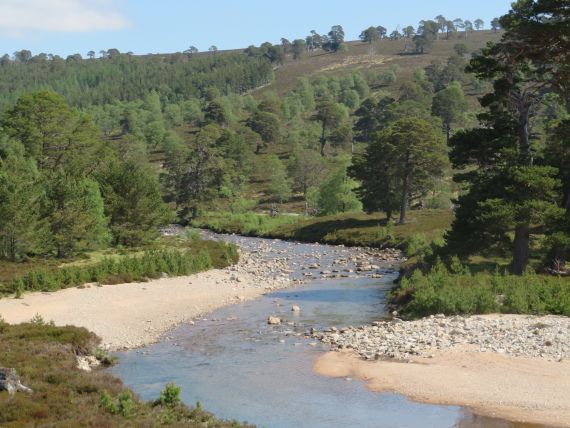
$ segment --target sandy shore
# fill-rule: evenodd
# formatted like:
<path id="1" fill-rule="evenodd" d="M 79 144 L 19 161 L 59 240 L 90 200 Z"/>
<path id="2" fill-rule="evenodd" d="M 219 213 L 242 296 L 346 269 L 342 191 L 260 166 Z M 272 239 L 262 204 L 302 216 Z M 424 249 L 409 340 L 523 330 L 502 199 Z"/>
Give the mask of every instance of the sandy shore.
<path id="1" fill-rule="evenodd" d="M 415 401 L 437 404 L 462 406 L 475 413 L 517 421 L 570 427 L 570 361 L 554 362 L 539 358 L 526 358 L 491 352 L 481 353 L 471 345 L 463 345 L 435 355 L 414 357 L 412 363 L 385 360 L 365 361 L 358 357 L 354 351 L 345 350 L 327 353 L 315 361 L 314 370 L 323 376 L 354 377 L 365 380 L 372 391 L 400 393 Z M 47 321 L 53 320 L 56 325 L 70 325 L 83 326 L 99 335 L 103 341 L 103 347 L 110 350 L 138 347 L 158 341 L 162 334 L 176 326 L 219 308 L 257 297 L 274 289 L 293 285 L 279 274 L 262 274 L 262 266 L 268 267 L 266 262 L 245 255 L 239 265 L 220 270 L 214 270 L 186 277 L 167 278 L 143 283 L 98 286 L 92 285 L 82 289 L 72 288 L 51 293 L 27 293 L 20 299 L 6 298 L 0 300 L 0 315 L 9 323 L 27 322 L 38 313 Z"/>
<path id="2" fill-rule="evenodd" d="M 232 268 L 213 270 L 190 276 L 160 279 L 142 283 L 97 286 L 92 285 L 82 289 L 72 288 L 51 293 L 41 292 L 24 294 L 22 299 L 5 298 L 0 300 L 0 315 L 9 323 L 27 322 L 38 313 L 46 322 L 53 320 L 56 325 L 72 325 L 84 327 L 94 332 L 102 338 L 104 348 L 111 350 L 138 347 L 155 342 L 162 334 L 175 326 L 221 307 L 252 299 L 278 286 L 282 287 L 287 284 L 276 284 L 249 273 L 239 273 L 239 282 Z"/>
<path id="3" fill-rule="evenodd" d="M 322 375 L 336 377 L 353 377 L 366 381 L 371 391 L 399 393 L 414 401 L 434 404 L 463 406 L 474 413 L 516 421 L 570 427 L 570 362 L 553 362 L 542 359 L 517 357 L 495 353 L 481 353 L 468 346 L 448 350 L 441 355 L 433 357 L 415 357 L 413 363 L 384 360 L 374 361 L 364 361 L 351 350 L 329 352 L 316 360 L 313 370 Z"/>

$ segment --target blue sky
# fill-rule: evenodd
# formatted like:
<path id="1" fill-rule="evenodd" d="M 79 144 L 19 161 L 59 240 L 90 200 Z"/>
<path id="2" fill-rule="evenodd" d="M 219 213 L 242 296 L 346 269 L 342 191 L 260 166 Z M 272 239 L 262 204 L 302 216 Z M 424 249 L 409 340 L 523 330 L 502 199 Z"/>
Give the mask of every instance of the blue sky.
<path id="1" fill-rule="evenodd" d="M 442 0 L 431 2 L 423 0 L 391 1 L 381 0 L 288 0 L 284 1 L 252 0 L 231 1 L 225 0 L 204 1 L 185 0 L 0 0 L 0 55 L 26 49 L 35 54 L 50 53 L 64 57 L 79 52 L 84 58 L 89 50 L 97 52 L 114 48 L 122 52 L 132 52 L 136 54 L 157 53 L 169 53 L 186 50 L 191 44 L 203 52 L 214 44 L 219 50 L 244 48 L 252 44 L 257 46 L 266 41 L 277 44 L 283 36 L 288 39 L 305 38 L 312 30 L 325 35 L 333 25 L 342 25 L 346 40 L 355 40 L 364 28 L 381 25 L 392 31 L 396 28 L 411 25 L 415 28 L 420 20 L 431 19 L 440 14 L 451 20 L 458 18 L 472 21 L 482 19 L 487 29 L 492 19 L 506 13 L 510 7 L 510 2 L 503 0 L 482 0 L 474 1 Z"/>

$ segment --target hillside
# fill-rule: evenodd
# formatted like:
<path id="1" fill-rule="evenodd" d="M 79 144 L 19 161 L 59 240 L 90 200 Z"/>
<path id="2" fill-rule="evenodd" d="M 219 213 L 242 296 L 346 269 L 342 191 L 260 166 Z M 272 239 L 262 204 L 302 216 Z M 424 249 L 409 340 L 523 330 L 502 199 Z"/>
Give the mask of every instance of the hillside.
<path id="1" fill-rule="evenodd" d="M 466 40 L 463 35 L 452 37 L 448 40 L 443 37 L 436 41 L 432 49 L 423 54 L 414 52 L 413 45 L 409 43 L 407 52 L 404 52 L 404 47 L 402 39 L 398 40 L 382 39 L 371 44 L 360 41 L 347 41 L 348 52 L 325 52 L 321 50 L 306 53 L 300 60 L 293 60 L 291 54 L 287 54 L 285 64 L 275 70 L 275 81 L 259 89 L 251 91 L 252 96 L 262 98 L 264 93 L 271 91 L 280 96 L 284 96 L 287 92 L 296 88 L 296 78 L 303 77 L 310 79 L 322 74 L 329 76 L 342 76 L 351 71 L 371 69 L 383 73 L 389 66 L 394 64 L 400 67 L 401 71 L 398 75 L 398 81 L 402 82 L 411 78 L 414 67 L 427 67 L 432 60 L 446 61 L 448 57 L 454 54 L 453 46 L 457 43 L 462 43 L 466 45 L 468 54 L 485 46 L 487 41 L 498 42 L 504 31 L 480 30 L 471 32 Z M 396 88 L 385 88 L 390 92 Z"/>

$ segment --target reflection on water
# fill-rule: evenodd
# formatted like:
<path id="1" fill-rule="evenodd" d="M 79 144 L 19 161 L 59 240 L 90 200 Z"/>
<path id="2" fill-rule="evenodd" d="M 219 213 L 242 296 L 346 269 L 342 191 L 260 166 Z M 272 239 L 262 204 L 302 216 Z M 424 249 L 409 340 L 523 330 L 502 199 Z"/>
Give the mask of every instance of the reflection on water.
<path id="1" fill-rule="evenodd" d="M 327 280 L 278 291 L 253 301 L 215 311 L 194 325 L 183 325 L 168 333 L 162 342 L 146 348 L 117 353 L 120 363 L 111 369 L 145 399 L 154 399 L 170 380 L 182 387 L 182 400 L 192 406 L 198 399 L 205 408 L 221 418 L 245 421 L 269 428 L 294 427 L 394 427 L 529 428 L 536 425 L 517 424 L 463 412 L 459 407 L 429 405 L 410 402 L 400 395 L 372 393 L 359 380 L 319 376 L 311 370 L 314 359 L 329 349 L 311 339 L 305 339 L 305 333 L 312 327 L 362 325 L 382 317 L 383 300 L 395 277 L 395 272 L 377 280 L 369 277 Z M 280 251 L 287 250 L 291 256 L 298 255 L 300 264 L 310 263 L 303 254 L 310 252 L 331 253 L 331 247 L 277 242 Z M 281 326 L 269 326 L 266 320 L 272 314 L 286 320 Z M 291 312 L 292 305 L 299 305 L 301 312 Z"/>
<path id="2" fill-rule="evenodd" d="M 541 428 L 545 427 L 544 425 L 525 423 L 516 423 L 496 418 L 487 417 L 466 412 L 462 412 L 462 415 L 453 428 Z"/>

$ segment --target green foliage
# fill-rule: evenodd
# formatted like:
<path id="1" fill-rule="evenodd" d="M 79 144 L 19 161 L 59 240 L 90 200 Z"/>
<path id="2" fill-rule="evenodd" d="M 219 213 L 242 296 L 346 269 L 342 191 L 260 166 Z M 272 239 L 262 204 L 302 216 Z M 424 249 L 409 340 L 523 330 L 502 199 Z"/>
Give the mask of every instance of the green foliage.
<path id="1" fill-rule="evenodd" d="M 104 169 L 97 174 L 97 179 L 105 202 L 104 207 L 105 214 L 109 219 L 109 226 L 114 244 L 133 246 L 146 243 L 158 236 L 157 227 L 172 222 L 175 215 L 163 204 L 159 191 L 157 182 L 148 170 L 131 160 L 121 162 L 112 162 Z"/>
<path id="2" fill-rule="evenodd" d="M 458 264 L 449 269 L 443 263 L 437 263 L 428 274 L 422 274 L 420 270 L 416 270 L 409 279 L 403 279 L 400 285 L 392 292 L 389 300 L 391 304 L 401 304 L 401 314 L 414 318 L 440 313 L 451 315 L 460 314 L 482 314 L 494 312 L 529 314 L 552 314 L 569 316 L 570 312 L 570 283 L 561 277 L 541 277 L 530 271 L 526 271 L 521 277 L 496 273 L 492 274 L 484 273 L 470 274 L 469 270 Z"/>
<path id="3" fill-rule="evenodd" d="M 108 411 L 113 414 L 117 414 L 117 407 L 114 403 L 112 398 L 109 393 L 105 390 L 103 390 L 101 394 L 101 405 Z"/>
<path id="4" fill-rule="evenodd" d="M 391 128 L 381 133 L 374 134 L 371 142 L 364 155 L 355 157 L 353 166 L 349 168 L 350 175 L 362 183 L 356 192 L 361 198 L 365 209 L 369 212 L 380 210 L 386 212 L 388 217 L 400 206 L 400 223 L 405 221 L 409 194 L 422 194 L 434 187 L 433 178 L 443 176 L 443 169 L 447 164 L 443 142 L 431 125 L 425 121 L 415 118 L 397 120 Z"/>
<path id="5" fill-rule="evenodd" d="M 107 228 L 107 219 L 104 215 L 104 202 L 101 196 L 98 183 L 93 181 L 58 173 L 50 181 L 46 190 L 47 199 L 44 204 L 44 208 L 49 225 L 53 244 L 59 257 L 67 257 L 72 256 L 81 251 L 92 249 L 110 242 L 111 238 Z"/>
<path id="6" fill-rule="evenodd" d="M 127 419 L 132 418 L 138 407 L 133 403 L 133 395 L 131 391 L 127 389 L 124 393 L 118 393 L 117 400 L 113 400 L 109 393 L 105 390 L 101 393 L 101 399 L 100 404 L 110 413 L 119 415 Z"/>
<path id="7" fill-rule="evenodd" d="M 258 111 L 248 120 L 248 126 L 255 132 L 259 134 L 263 142 L 263 146 L 266 147 L 271 144 L 279 142 L 281 138 L 281 124 L 278 116 L 273 113 L 265 111 Z M 257 147 L 256 151 L 258 154 L 261 147 Z"/>
<path id="8" fill-rule="evenodd" d="M 77 108 L 85 108 L 92 105 L 100 105 L 118 98 L 117 94 L 121 94 L 121 101 L 143 100 L 147 97 L 149 88 L 155 88 L 156 93 L 161 100 L 174 98 L 177 102 L 202 97 L 210 87 L 216 87 L 223 96 L 229 93 L 242 93 L 269 82 L 274 77 L 270 61 L 262 57 L 258 58 L 250 57 L 237 53 L 222 55 L 197 57 L 187 61 L 170 62 L 163 60 L 162 55 L 132 56 L 121 54 L 112 58 L 83 61 L 66 62 L 61 59 L 50 61 L 39 61 L 13 66 L 0 66 L 0 78 L 4 85 L 0 102 L 0 112 L 9 106 L 23 93 L 36 91 L 43 88 L 51 88 L 62 95 L 66 102 Z M 10 92 L 5 88 L 18 88 Z"/>
<path id="9" fill-rule="evenodd" d="M 133 396 L 131 390 L 126 390 L 125 392 L 118 395 L 118 408 L 117 413 L 125 418 L 131 418 L 136 410 L 136 407 L 133 402 L 132 399 Z"/>
<path id="10" fill-rule="evenodd" d="M 122 283 L 145 278 L 157 278 L 161 272 L 165 272 L 172 276 L 188 275 L 210 269 L 224 267 L 237 262 L 238 258 L 237 251 L 233 246 L 222 243 L 211 243 L 207 241 L 202 241 L 195 234 L 191 239 L 191 247 L 186 249 L 173 248 L 148 250 L 139 256 L 124 256 L 120 258 L 106 258 L 96 265 L 86 266 L 74 265 L 62 267 L 53 271 L 42 268 L 31 269 L 22 277 L 17 276 L 12 280 L 11 289 L 18 296 L 25 291 L 54 291 L 72 286 L 78 286 L 89 282 L 110 283 Z"/>
<path id="11" fill-rule="evenodd" d="M 362 210 L 362 204 L 358 199 L 354 189 L 358 187 L 358 183 L 348 176 L 347 169 L 351 164 L 351 159 L 348 157 L 342 157 L 338 159 L 338 166 L 332 170 L 324 181 L 320 184 L 318 189 L 319 195 L 318 203 L 319 211 L 319 215 L 329 215 L 352 212 L 358 212 Z"/>
<path id="12" fill-rule="evenodd" d="M 321 156 L 313 150 L 296 150 L 289 159 L 288 171 L 289 177 L 293 179 L 294 185 L 306 195 L 309 188 L 317 186 L 320 184 L 326 175 L 327 169 L 327 164 L 323 157 Z"/>
<path id="13" fill-rule="evenodd" d="M 0 163 L 0 256 L 13 262 L 24 259 L 29 256 L 41 254 L 46 250 L 49 234 L 46 223 L 41 217 L 42 184 L 37 169 L 32 161 L 13 156 L 9 156 Z"/>
<path id="14" fill-rule="evenodd" d="M 413 76 L 416 81 L 420 81 L 424 79 L 425 75 L 425 70 L 421 67 L 417 66 L 419 67 L 415 67 L 413 71 Z"/>
<path id="15" fill-rule="evenodd" d="M 460 120 L 462 116 L 467 110 L 468 107 L 464 97 L 463 91 L 460 86 L 454 84 L 436 93 L 432 102 L 432 114 L 441 118 L 445 126 L 447 139 L 449 140 L 452 125 Z"/>
<path id="16" fill-rule="evenodd" d="M 453 48 L 456 52 L 459 55 L 463 55 L 467 54 L 468 50 L 467 46 L 463 43 L 456 43 Z"/>
<path id="17" fill-rule="evenodd" d="M 328 133 L 329 132 L 339 127 L 343 120 L 347 118 L 347 112 L 343 106 L 329 101 L 322 101 L 316 107 L 316 112 L 310 119 L 321 124 L 321 136 L 320 140 L 321 150 L 321 155 L 324 155 L 324 152 L 327 141 Z"/>
<path id="18" fill-rule="evenodd" d="M 42 316 L 38 313 L 36 313 L 29 321 L 29 323 L 39 325 L 45 326 L 43 325 L 55 326 L 55 324 L 53 320 L 51 320 L 48 322 L 45 321 Z"/>
<path id="19" fill-rule="evenodd" d="M 155 404 L 164 405 L 168 407 L 174 407 L 178 405 L 181 401 L 180 397 L 181 387 L 175 386 L 174 382 L 167 382 L 165 389 L 160 392 L 160 397 L 156 400 Z"/>
<path id="20" fill-rule="evenodd" d="M 377 40 L 378 40 L 382 37 L 381 36 L 378 31 L 375 27 L 370 27 L 367 29 L 362 31 L 359 37 L 364 43 L 373 44 L 371 43 Z"/>
<path id="21" fill-rule="evenodd" d="M 240 197 L 236 199 L 230 203 L 230 207 L 232 214 L 243 214 L 252 211 L 257 202 L 253 200 L 249 200 Z"/>
<path id="22" fill-rule="evenodd" d="M 269 190 L 269 195 L 280 204 L 288 200 L 292 194 L 293 179 L 287 177 L 287 173 L 285 165 L 281 162 L 277 156 L 271 155 L 266 158 L 265 167 L 266 172 L 270 177 Z"/>
<path id="23" fill-rule="evenodd" d="M 206 227 L 217 232 L 230 233 L 235 233 L 248 236 L 263 236 L 275 230 L 282 225 L 294 224 L 303 219 L 299 216 L 279 215 L 272 217 L 268 215 L 261 215 L 250 212 L 245 214 L 228 214 L 221 216 L 217 216 L 213 219 L 206 219 L 192 223 L 198 227 Z"/>
<path id="24" fill-rule="evenodd" d="M 5 112 L 1 119 L 2 133 L 19 142 L 24 146 L 26 157 L 36 160 L 38 169 L 52 171 L 65 167 L 73 168 L 77 171 L 87 168 L 98 150 L 98 131 L 88 116 L 80 116 L 75 109 L 70 108 L 60 96 L 53 92 L 45 91 L 38 91 L 31 94 L 23 94 L 18 100 L 15 106 Z"/>

